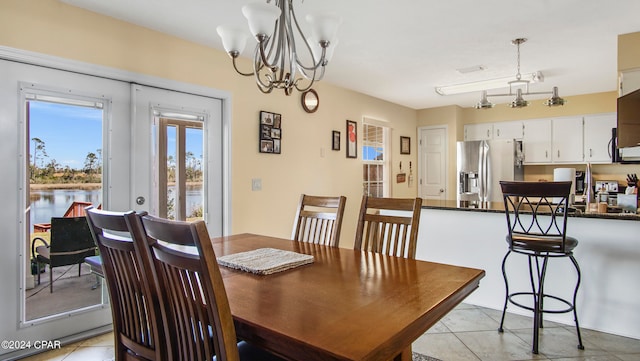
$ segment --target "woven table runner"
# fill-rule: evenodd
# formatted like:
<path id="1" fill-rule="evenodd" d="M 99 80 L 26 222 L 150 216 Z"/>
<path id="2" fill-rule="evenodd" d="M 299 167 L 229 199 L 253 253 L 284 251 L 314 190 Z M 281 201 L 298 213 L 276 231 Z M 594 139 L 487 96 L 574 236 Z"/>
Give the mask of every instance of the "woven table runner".
<path id="1" fill-rule="evenodd" d="M 313 256 L 284 250 L 269 248 L 261 248 L 255 250 L 233 254 L 218 257 L 217 260 L 220 265 L 261 275 L 266 275 L 287 270 L 293 268 L 303 265 L 313 263 L 314 259 Z"/>

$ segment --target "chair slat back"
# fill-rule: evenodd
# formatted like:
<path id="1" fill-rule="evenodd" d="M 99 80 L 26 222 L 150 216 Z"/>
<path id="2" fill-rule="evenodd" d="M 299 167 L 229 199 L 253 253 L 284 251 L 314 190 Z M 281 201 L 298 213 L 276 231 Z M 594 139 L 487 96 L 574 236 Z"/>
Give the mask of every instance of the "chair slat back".
<path id="1" fill-rule="evenodd" d="M 106 280 L 111 302 L 116 348 L 116 360 L 124 360 L 129 358 L 131 353 L 149 360 L 172 360 L 171 356 L 165 346 L 161 310 L 158 306 L 158 293 L 153 278 L 153 270 L 148 253 L 138 251 L 134 239 L 144 237 L 144 231 L 141 227 L 139 216 L 132 211 L 126 212 L 111 212 L 88 208 L 86 214 L 93 236 L 100 250 L 103 272 Z"/>
<path id="2" fill-rule="evenodd" d="M 415 259 L 420 213 L 422 198 L 409 199 L 387 198 L 378 198 L 363 196 L 356 233 L 354 248 L 360 250 L 380 253 L 393 256 Z"/>
<path id="3" fill-rule="evenodd" d="M 145 215 L 142 220 L 147 235 L 145 242 L 152 256 L 157 275 L 161 298 L 160 303 L 164 309 L 167 319 L 166 328 L 175 359 L 184 360 L 211 360 L 215 354 L 218 360 L 239 360 L 236 336 L 232 317 L 221 274 L 205 223 L 201 220 L 193 223 L 168 220 Z M 184 246 L 190 244 L 194 246 L 190 251 Z"/>
<path id="4" fill-rule="evenodd" d="M 501 181 L 500 183 L 503 194 L 506 216 L 510 240 L 529 236 L 538 238 L 542 241 L 547 240 L 556 240 L 561 241 L 561 250 L 565 250 L 566 230 L 571 182 L 521 182 Z"/>
<path id="5" fill-rule="evenodd" d="M 336 197 L 331 197 L 313 196 L 302 194 L 300 200 L 295 220 L 292 236 L 293 240 L 335 247 L 339 247 L 342 220 L 347 197 L 342 196 Z"/>

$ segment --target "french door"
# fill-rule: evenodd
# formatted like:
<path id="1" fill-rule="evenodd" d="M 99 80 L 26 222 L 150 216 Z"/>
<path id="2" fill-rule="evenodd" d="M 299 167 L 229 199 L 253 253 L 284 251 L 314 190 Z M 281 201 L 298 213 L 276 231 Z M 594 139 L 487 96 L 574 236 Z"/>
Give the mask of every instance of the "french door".
<path id="1" fill-rule="evenodd" d="M 132 154 L 132 193 L 136 203 L 132 205 L 136 210 L 143 210 L 156 215 L 184 220 L 198 218 L 193 216 L 201 215 L 206 222 L 211 235 L 223 235 L 222 205 L 223 201 L 222 168 L 223 153 L 222 130 L 222 101 L 218 99 L 140 85 L 132 84 L 132 102 L 134 118 L 132 132 L 133 145 Z M 196 206 L 187 207 L 187 180 L 197 184 L 201 178 L 201 202 L 190 202 L 190 204 L 201 204 L 202 210 L 198 211 Z M 188 180 L 189 171 L 201 174 Z M 172 179 L 171 173 L 171 157 L 173 157 L 174 174 Z"/>
<path id="2" fill-rule="evenodd" d="M 0 209 L 0 227 L 3 231 L 0 267 L 2 293 L 0 304 L 0 333 L 6 340 L 72 340 L 80 335 L 107 330 L 112 320 L 104 287 L 92 290 L 90 284 L 85 291 L 104 295 L 99 302 L 91 306 L 33 319 L 26 318 L 25 293 L 35 285 L 30 266 L 31 253 L 30 246 L 33 230 L 31 219 L 30 180 L 32 163 L 42 168 L 43 144 L 31 139 L 29 126 L 31 105 L 38 103 L 55 104 L 74 109 L 78 107 L 94 109 L 100 120 L 101 136 L 91 147 L 91 154 L 83 153 L 89 175 L 102 185 L 98 201 L 104 209 L 120 211 L 132 209 L 147 211 L 152 214 L 160 214 L 161 193 L 166 207 L 168 190 L 160 191 L 161 186 L 173 188 L 176 217 L 185 219 L 192 215 L 206 219 L 211 235 L 223 235 L 223 209 L 228 212 L 228 196 L 223 196 L 223 173 L 228 177 L 228 172 L 223 172 L 223 158 L 228 156 L 228 140 L 223 142 L 222 99 L 134 84 L 101 76 L 86 75 L 76 71 L 69 71 L 0 59 L 0 151 L 0 167 L 6 174 L 0 178 L 0 187 L 3 191 L 3 205 Z M 189 186 L 200 186 L 197 203 L 192 210 L 182 203 Z M 26 354 L 33 350 L 0 349 L 0 359 L 7 355 Z M 168 177 L 170 156 L 181 166 L 176 166 L 174 180 Z M 80 131 L 68 144 L 81 143 L 85 138 Z M 53 294 L 46 288 L 42 296 L 57 296 L 55 280 Z M 190 89 L 189 84 L 175 83 L 181 90 Z M 49 162 L 57 174 L 56 164 L 65 159 Z M 52 150 L 50 141 L 44 145 Z M 49 281 L 47 274 L 41 279 Z M 202 92 L 202 87 L 193 87 Z"/>

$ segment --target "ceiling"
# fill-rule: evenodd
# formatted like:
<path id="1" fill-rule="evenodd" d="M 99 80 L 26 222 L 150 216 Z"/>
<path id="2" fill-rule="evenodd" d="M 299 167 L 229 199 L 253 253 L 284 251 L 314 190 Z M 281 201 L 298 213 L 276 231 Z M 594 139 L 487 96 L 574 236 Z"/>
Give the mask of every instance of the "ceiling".
<path id="1" fill-rule="evenodd" d="M 529 40 L 521 46 L 521 73 L 542 71 L 545 82 L 531 85 L 531 91 L 547 91 L 558 85 L 561 97 L 617 90 L 617 35 L 640 31 L 640 0 L 450 0 L 446 1 L 426 0 L 293 0 L 297 15 L 302 22 L 307 13 L 336 13 L 343 21 L 338 33 L 339 41 L 323 81 L 412 108 L 419 109 L 456 104 L 465 107 L 473 106 L 479 99 L 479 93 L 445 96 L 436 95 L 433 87 L 514 75 L 516 71 L 516 47 L 510 43 L 513 38 L 525 37 Z M 221 24 L 245 26 L 246 22 L 240 8 L 250 0 L 60 0 L 66 3 L 218 49 L 223 49 L 215 28 Z M 455 70 L 484 65 L 485 70 L 463 74 Z M 242 56 L 250 56 L 253 45 L 250 39 Z M 494 103 L 508 103 L 512 98 L 491 98 Z M 543 95 L 537 97 L 529 96 L 526 100 L 547 98 Z M 230 61 L 227 70 L 234 72 Z"/>

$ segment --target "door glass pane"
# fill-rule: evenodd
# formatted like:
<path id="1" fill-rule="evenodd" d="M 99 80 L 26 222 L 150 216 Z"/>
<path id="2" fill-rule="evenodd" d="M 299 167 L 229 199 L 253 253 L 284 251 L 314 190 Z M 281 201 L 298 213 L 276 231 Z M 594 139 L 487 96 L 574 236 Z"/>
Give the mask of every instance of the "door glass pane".
<path id="1" fill-rule="evenodd" d="M 167 182 L 163 185 L 167 190 L 166 217 L 169 219 L 176 219 L 176 212 L 175 208 L 176 204 L 176 172 L 177 166 L 176 159 L 176 138 L 177 130 L 176 126 L 169 125 L 166 127 L 167 137 L 166 157 L 167 169 Z"/>
<path id="2" fill-rule="evenodd" d="M 26 102 L 28 131 L 27 135 L 29 158 L 28 164 L 29 184 L 29 227 L 30 237 L 28 251 L 31 256 L 31 273 L 36 285 L 25 290 L 25 306 L 26 320 L 33 320 L 102 303 L 102 293 L 96 276 L 92 274 L 83 260 L 87 253 L 96 254 L 94 249 L 73 257 L 52 255 L 58 250 L 72 251 L 95 247 L 87 227 L 80 227 L 74 237 L 68 237 L 70 227 L 75 230 L 76 225 L 68 225 L 63 222 L 77 216 L 80 223 L 84 220 L 84 208 L 89 205 L 99 207 L 102 203 L 102 134 L 103 112 L 101 105 L 95 103 L 91 106 L 78 106 L 78 100 L 48 97 L 48 101 L 31 100 Z M 52 217 L 63 218 L 62 222 L 52 222 Z"/>
<path id="3" fill-rule="evenodd" d="M 162 118 L 160 122 L 161 126 L 159 139 L 167 139 L 160 146 L 160 153 L 165 155 L 165 167 L 159 167 L 160 172 L 166 172 L 166 177 L 160 177 L 160 187 L 166 188 L 166 203 L 159 201 L 161 217 L 166 209 L 166 218 L 181 220 L 191 220 L 203 219 L 204 209 L 203 175 L 204 171 L 203 144 L 204 134 L 201 122 Z M 165 197 L 161 191 L 160 197 Z"/>
<path id="4" fill-rule="evenodd" d="M 187 219 L 192 220 L 203 219 L 204 200 L 203 195 L 203 166 L 204 162 L 203 155 L 203 131 L 202 127 L 188 127 L 185 129 L 186 167 L 186 201 Z"/>

